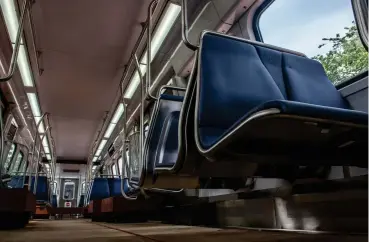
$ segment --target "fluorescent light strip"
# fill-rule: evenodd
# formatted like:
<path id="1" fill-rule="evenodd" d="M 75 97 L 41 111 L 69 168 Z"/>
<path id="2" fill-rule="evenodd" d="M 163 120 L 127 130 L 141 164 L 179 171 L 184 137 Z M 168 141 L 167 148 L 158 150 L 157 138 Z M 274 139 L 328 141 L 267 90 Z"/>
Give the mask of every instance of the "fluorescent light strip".
<path id="1" fill-rule="evenodd" d="M 45 147 L 48 147 L 48 140 L 47 136 L 45 136 L 42 141 L 42 145 Z M 42 137 L 43 136 L 40 136 L 40 140 Z"/>
<path id="2" fill-rule="evenodd" d="M 95 154 L 95 156 L 100 156 L 100 155 L 102 151 L 102 149 L 98 149 Z"/>
<path id="3" fill-rule="evenodd" d="M 48 159 L 50 162 L 51 158 L 51 155 L 50 154 L 46 154 L 47 161 Z"/>
<path id="4" fill-rule="evenodd" d="M 31 109 L 34 117 L 40 117 L 41 115 L 40 108 L 38 103 L 37 96 L 35 93 L 27 93 L 28 99 L 30 103 Z"/>
<path id="5" fill-rule="evenodd" d="M 98 150 L 102 150 L 107 142 L 107 140 L 103 139 L 102 139 L 99 145 Z"/>
<path id="6" fill-rule="evenodd" d="M 173 25 L 179 14 L 181 10 L 180 6 L 170 3 L 168 8 L 166 10 L 163 17 L 159 23 L 151 42 L 151 61 L 154 59 L 165 39 Z M 137 69 L 132 77 L 132 78 L 128 87 L 125 92 L 124 97 L 128 99 L 132 98 L 132 97 L 136 90 L 140 82 L 139 74 L 138 74 Z M 143 75 L 147 74 L 146 73 L 146 65 L 140 65 L 140 69 Z M 139 63 L 145 64 L 147 57 L 147 53 L 145 53 Z"/>
<path id="7" fill-rule="evenodd" d="M 41 122 L 38 129 L 39 133 L 45 133 L 45 127 L 43 122 Z M 34 117 L 36 125 L 38 124 L 41 119 L 41 117 Z"/>
<path id="8" fill-rule="evenodd" d="M 50 150 L 48 146 L 43 146 L 44 151 L 46 154 L 50 154 Z"/>
<path id="9" fill-rule="evenodd" d="M 121 103 L 120 103 L 117 108 L 112 119 L 111 118 L 111 123 L 115 124 L 118 123 L 118 122 L 122 115 L 124 111 L 124 105 Z"/>
<path id="10" fill-rule="evenodd" d="M 108 137 L 109 139 L 111 135 L 116 125 L 117 124 L 112 123 L 111 122 L 106 130 L 105 135 L 104 133 L 104 138 L 108 139 Z"/>
<path id="11" fill-rule="evenodd" d="M 92 162 L 96 162 L 98 158 L 99 157 L 94 157 L 92 161 Z"/>

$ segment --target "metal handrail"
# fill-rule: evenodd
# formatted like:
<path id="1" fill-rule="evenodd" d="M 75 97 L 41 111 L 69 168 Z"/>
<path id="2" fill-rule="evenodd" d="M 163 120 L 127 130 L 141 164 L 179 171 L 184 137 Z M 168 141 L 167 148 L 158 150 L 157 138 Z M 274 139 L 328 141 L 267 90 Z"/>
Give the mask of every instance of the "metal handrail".
<path id="1" fill-rule="evenodd" d="M 148 14 L 147 33 L 147 59 L 146 82 L 146 91 L 149 98 L 156 100 L 157 98 L 153 95 L 152 95 L 150 91 L 151 83 L 151 28 L 152 16 L 152 12 L 153 6 L 159 1 L 157 0 L 152 0 L 148 8 Z M 137 69 L 140 69 L 138 65 Z M 135 55 L 136 59 L 138 58 Z"/>
<path id="2" fill-rule="evenodd" d="M 188 39 L 188 30 L 187 7 L 187 0 L 182 0 L 181 18 L 182 20 L 182 40 L 183 42 L 186 46 L 187 47 L 192 50 L 195 51 L 198 49 L 198 46 L 191 43 Z"/>
<path id="3" fill-rule="evenodd" d="M 21 36 L 23 31 L 24 25 L 24 21 L 27 9 L 28 10 L 29 9 L 28 4 L 28 0 L 24 0 L 23 6 L 21 14 L 20 21 L 16 37 L 15 46 L 14 44 L 14 49 L 10 62 L 9 69 L 7 72 L 5 77 L 0 77 L 0 82 L 4 82 L 10 80 L 14 74 L 16 68 L 17 59 L 21 44 L 21 40 L 22 38 Z"/>
<path id="4" fill-rule="evenodd" d="M 35 133 L 33 137 L 33 141 L 34 141 L 32 148 L 31 158 L 30 163 L 31 161 L 31 173 L 33 170 L 34 154 L 36 150 L 35 150 L 37 142 L 39 135 L 39 128 L 41 124 L 45 117 L 49 115 L 48 113 L 43 113 L 39 121 L 37 122 L 36 127 Z M 31 191 L 31 184 L 32 178 L 30 175 L 28 185 L 28 190 Z M 39 144 L 42 145 L 42 143 Z M 38 164 L 38 161 L 37 162 Z"/>
<path id="5" fill-rule="evenodd" d="M 39 147 L 36 162 L 37 160 L 36 167 L 36 172 L 34 185 L 33 189 L 33 193 L 36 194 L 37 188 L 38 178 L 39 174 L 38 163 L 40 159 L 41 155 L 41 152 L 42 142 L 45 137 L 47 133 L 47 132 L 52 128 L 48 125 L 46 129 L 44 134 L 42 136 L 40 140 L 40 144 Z"/>

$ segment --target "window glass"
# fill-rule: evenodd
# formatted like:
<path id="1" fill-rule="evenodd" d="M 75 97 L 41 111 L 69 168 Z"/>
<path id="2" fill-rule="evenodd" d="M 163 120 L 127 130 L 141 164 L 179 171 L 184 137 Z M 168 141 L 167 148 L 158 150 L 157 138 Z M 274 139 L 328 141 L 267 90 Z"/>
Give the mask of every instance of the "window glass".
<path id="1" fill-rule="evenodd" d="M 64 200 L 73 200 L 74 198 L 75 183 L 73 182 L 65 182 L 64 185 L 64 189 L 63 196 Z"/>
<path id="2" fill-rule="evenodd" d="M 22 152 L 19 152 L 17 156 L 16 160 L 12 168 L 12 172 L 14 173 L 18 172 L 21 165 L 21 161 L 22 161 L 24 156 Z"/>
<path id="3" fill-rule="evenodd" d="M 275 0 L 268 6 L 260 16 L 258 28 L 263 42 L 293 50 L 306 54 L 310 58 L 320 61 L 324 67 L 329 78 L 334 84 L 338 84 L 368 69 L 368 53 L 364 48 L 359 37 L 351 4 L 351 0 L 293 0 Z"/>
<path id="4" fill-rule="evenodd" d="M 11 146 L 6 159 L 5 166 L 4 164 L 5 171 L 8 171 L 11 164 L 11 162 L 13 158 L 15 150 L 15 146 L 16 148 L 15 144 L 11 144 Z"/>

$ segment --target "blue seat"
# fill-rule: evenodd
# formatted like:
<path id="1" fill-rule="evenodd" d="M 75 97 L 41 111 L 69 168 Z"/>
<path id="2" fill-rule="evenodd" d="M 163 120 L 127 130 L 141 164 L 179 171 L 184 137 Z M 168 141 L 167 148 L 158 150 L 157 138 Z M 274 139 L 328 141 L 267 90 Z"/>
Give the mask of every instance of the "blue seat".
<path id="1" fill-rule="evenodd" d="M 51 203 L 52 207 L 56 208 L 57 206 L 58 208 L 57 195 L 52 195 L 52 199 Z"/>
<path id="2" fill-rule="evenodd" d="M 199 152 L 210 160 L 220 161 L 221 160 L 256 161 L 260 160 L 257 156 L 270 155 L 279 155 L 286 157 L 284 161 L 296 164 L 310 164 L 321 165 L 325 164 L 367 166 L 367 133 L 368 113 L 353 110 L 327 77 L 323 67 L 319 62 L 307 58 L 301 54 L 260 43 L 253 42 L 219 34 L 207 32 L 202 36 L 199 54 L 199 70 L 196 86 L 194 128 L 196 144 Z"/>
<path id="3" fill-rule="evenodd" d="M 48 190 L 49 183 L 48 185 L 48 180 L 46 176 L 39 176 L 38 178 L 36 192 L 36 200 L 40 202 L 48 202 L 49 200 Z M 35 181 L 35 177 L 33 175 L 31 182 L 31 191 L 33 191 L 33 189 Z"/>
<path id="4" fill-rule="evenodd" d="M 13 176 L 8 184 L 8 187 L 13 188 L 23 188 L 23 176 Z"/>
<path id="5" fill-rule="evenodd" d="M 108 182 L 110 193 L 110 197 L 122 196 L 121 195 L 121 179 L 119 178 L 108 178 Z"/>
<path id="6" fill-rule="evenodd" d="M 110 197 L 110 193 L 109 189 L 108 180 L 107 178 L 94 178 L 90 196 L 90 201 L 95 200 L 99 200 L 104 199 Z"/>
<path id="7" fill-rule="evenodd" d="M 176 161 L 178 154 L 178 128 L 179 112 L 181 109 L 184 97 L 166 94 L 161 94 L 155 105 L 154 112 L 152 116 L 151 123 L 146 140 L 144 154 L 144 164 L 147 164 L 145 172 L 141 174 L 141 178 L 138 180 L 143 181 L 146 174 L 152 175 L 156 167 L 161 167 L 172 168 Z M 140 186 L 143 184 L 135 184 Z"/>

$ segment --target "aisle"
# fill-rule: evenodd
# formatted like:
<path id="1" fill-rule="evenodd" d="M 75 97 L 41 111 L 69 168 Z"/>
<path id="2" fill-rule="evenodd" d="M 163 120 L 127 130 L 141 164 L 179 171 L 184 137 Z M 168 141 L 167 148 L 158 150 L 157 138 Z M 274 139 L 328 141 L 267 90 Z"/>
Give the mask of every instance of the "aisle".
<path id="1" fill-rule="evenodd" d="M 0 231 L 0 242 L 10 241 L 14 242 L 19 241 L 37 242 L 48 241 L 99 241 L 103 242 L 132 241 L 150 242 L 151 241 L 162 242 L 177 241 L 175 242 L 189 241 L 220 242 L 218 241 L 236 242 L 240 241 L 257 242 L 270 242 L 268 241 L 291 242 L 295 241 L 302 242 L 311 241 L 318 242 L 333 241 L 337 242 L 356 241 L 367 241 L 367 236 L 350 236 L 312 235 L 292 233 L 269 232 L 251 231 L 247 230 L 207 228 L 175 225 L 167 225 L 159 223 L 127 224 L 92 223 L 87 220 L 41 220 L 39 221 L 31 221 L 29 225 L 24 229 L 11 231 Z"/>

